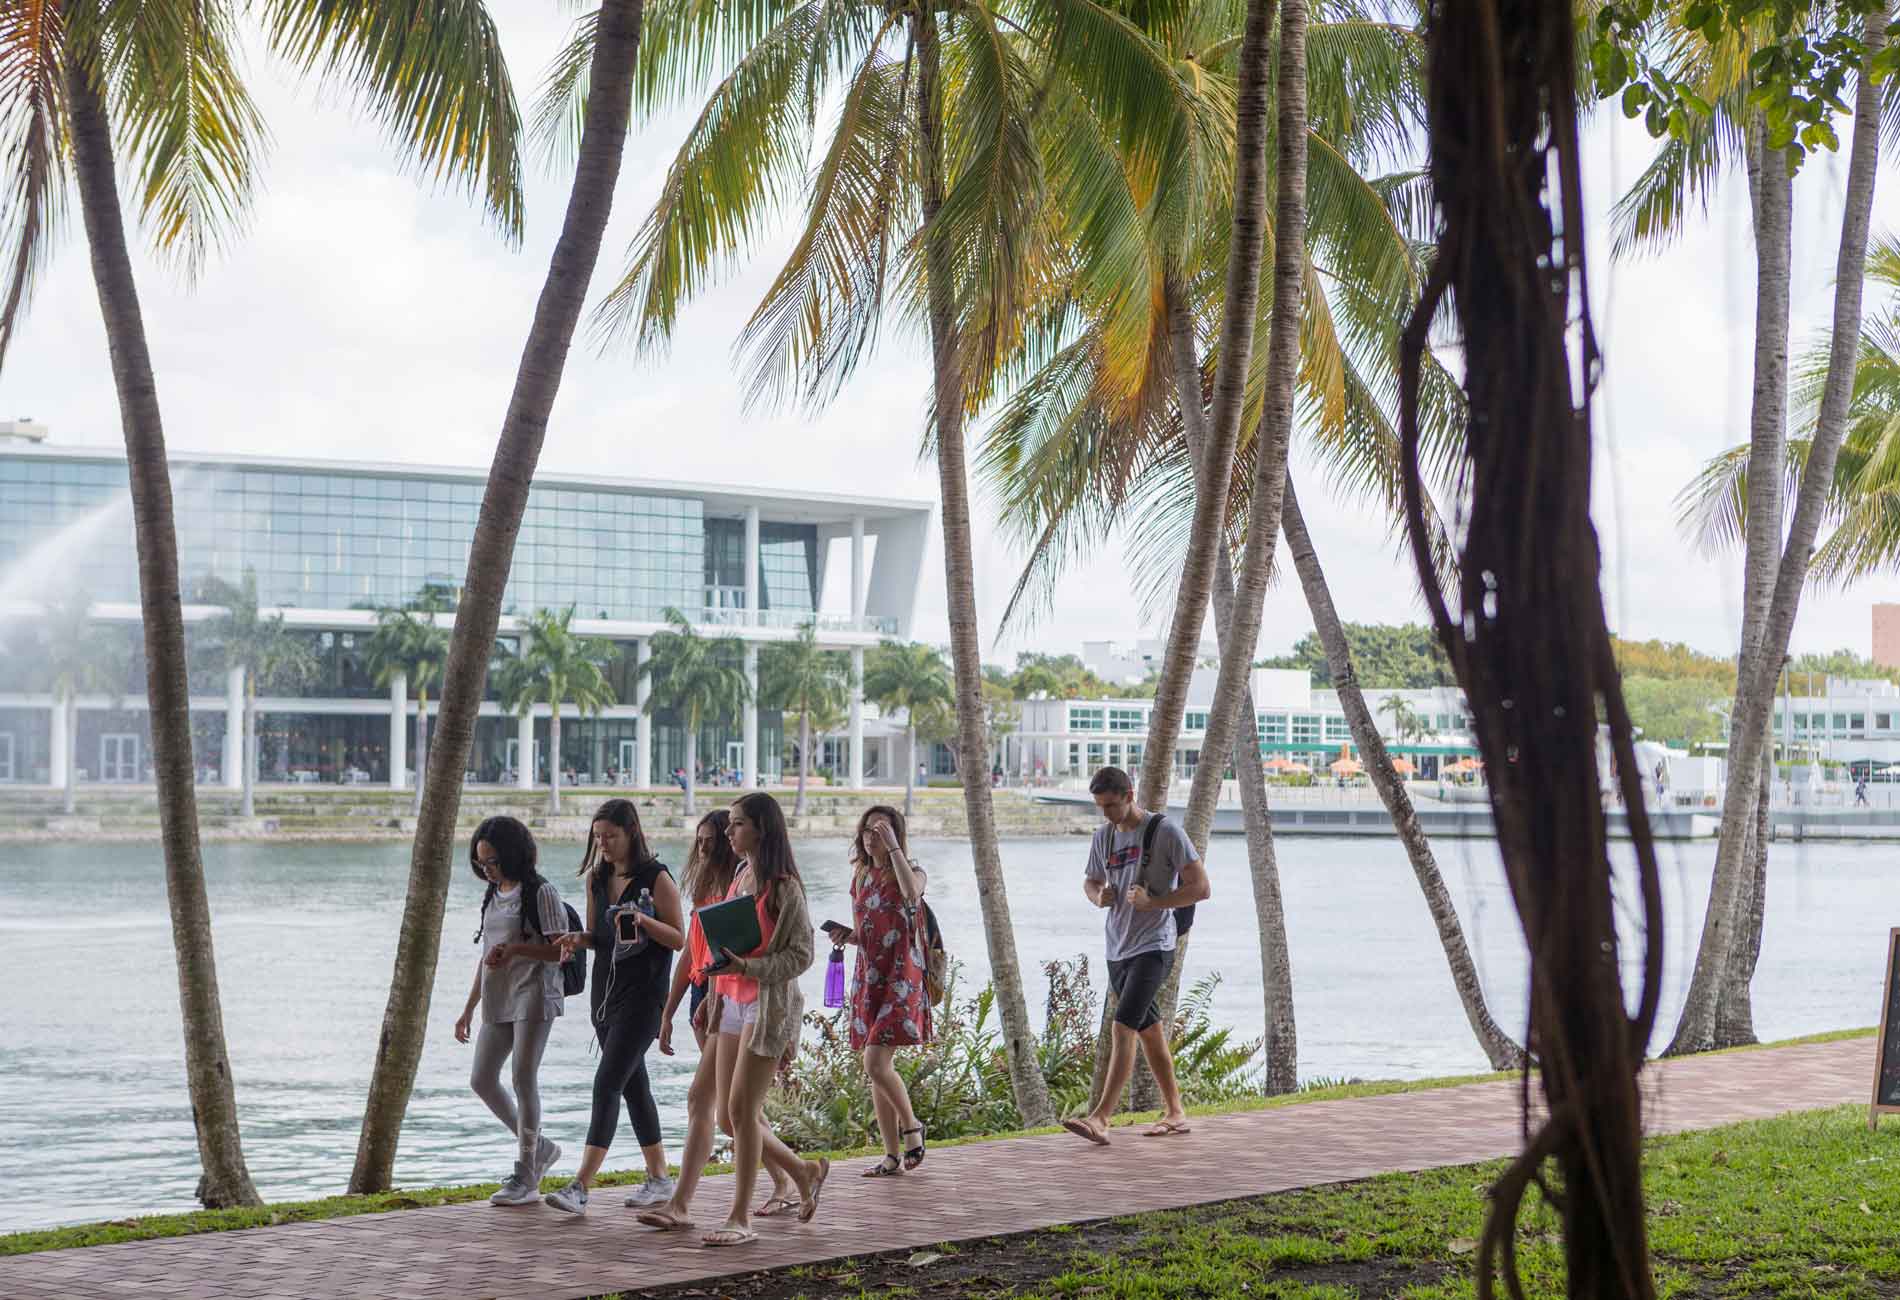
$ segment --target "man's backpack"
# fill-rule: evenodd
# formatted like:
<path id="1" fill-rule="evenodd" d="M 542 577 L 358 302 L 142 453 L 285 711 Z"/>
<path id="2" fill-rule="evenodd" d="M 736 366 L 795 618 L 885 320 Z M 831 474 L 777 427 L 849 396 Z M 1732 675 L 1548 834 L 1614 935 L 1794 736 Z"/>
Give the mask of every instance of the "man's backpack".
<path id="1" fill-rule="evenodd" d="M 926 949 L 925 991 L 932 1006 L 941 1004 L 946 994 L 948 985 L 948 958 L 938 921 L 928 903 L 920 898 L 919 902 L 926 928 Z"/>
<path id="2" fill-rule="evenodd" d="M 1156 835 L 1160 826 L 1166 819 L 1164 814 L 1153 813 L 1144 827 L 1142 835 L 1141 857 L 1136 878 L 1149 885 L 1150 892 L 1156 892 L 1148 881 L 1146 874 Z M 1195 914 L 1195 904 L 1190 904 L 1173 909 L 1177 937 L 1188 933 L 1194 924 Z M 1171 892 L 1172 886 L 1159 892 Z"/>
<path id="3" fill-rule="evenodd" d="M 560 963 L 564 997 L 572 997 L 584 991 L 586 974 L 586 954 L 584 949 L 577 948 L 572 956 Z M 523 907 L 524 928 L 531 928 L 544 943 L 548 939 L 541 931 L 537 893 L 536 905 Z M 563 901 L 562 905 L 566 914 L 568 932 L 584 933 L 583 921 L 572 905 Z"/>

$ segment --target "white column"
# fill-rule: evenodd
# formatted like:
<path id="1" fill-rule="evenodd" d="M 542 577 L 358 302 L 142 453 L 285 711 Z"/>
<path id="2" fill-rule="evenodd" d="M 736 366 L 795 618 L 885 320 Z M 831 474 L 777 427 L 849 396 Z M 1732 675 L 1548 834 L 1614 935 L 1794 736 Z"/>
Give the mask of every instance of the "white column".
<path id="1" fill-rule="evenodd" d="M 650 713 L 651 678 L 643 672 L 636 678 L 636 704 L 640 711 L 636 725 L 636 760 L 633 784 L 638 788 L 648 788 L 652 783 L 653 729 Z M 651 661 L 651 641 L 645 637 L 635 641 L 636 667 L 643 668 Z"/>
<path id="2" fill-rule="evenodd" d="M 388 787 L 397 790 L 407 788 L 406 776 L 407 762 L 406 744 L 408 704 L 406 674 L 399 672 L 393 675 L 390 685 L 390 709 L 388 751 L 389 763 Z"/>
<path id="3" fill-rule="evenodd" d="M 862 647 L 854 647 L 851 652 L 851 682 L 849 734 L 849 777 L 851 789 L 862 789 L 865 783 L 864 712 L 863 678 L 865 653 Z"/>
<path id="4" fill-rule="evenodd" d="M 518 759 L 517 788 L 523 790 L 533 790 L 535 781 L 534 741 L 535 733 L 533 712 L 531 711 L 517 719 Z"/>
<path id="5" fill-rule="evenodd" d="M 68 766 L 73 763 L 72 749 L 76 738 L 68 736 L 67 712 L 63 698 L 56 696 L 51 707 L 49 739 L 49 783 L 56 788 L 64 788 Z"/>
<path id="6" fill-rule="evenodd" d="M 743 710 L 742 727 L 743 754 L 742 765 L 745 783 L 748 788 L 758 787 L 760 774 L 759 713 L 757 702 L 759 650 L 755 643 L 747 643 L 744 649 L 744 672 L 749 690 L 746 703 Z M 755 566 L 750 572 L 756 577 Z"/>
<path id="7" fill-rule="evenodd" d="M 863 516 L 854 516 L 851 522 L 851 616 L 855 624 L 861 625 L 866 613 L 866 591 L 864 579 L 864 550 L 865 522 Z"/>
<path id="8" fill-rule="evenodd" d="M 746 611 L 743 621 L 750 624 L 756 624 L 760 621 L 758 614 L 760 607 L 759 549 L 760 516 L 757 506 L 747 506 L 744 517 L 744 575 Z"/>
<path id="9" fill-rule="evenodd" d="M 235 790 L 242 788 L 243 724 L 244 687 L 245 673 L 242 666 L 233 666 L 226 673 L 226 714 L 221 779 L 225 788 Z"/>

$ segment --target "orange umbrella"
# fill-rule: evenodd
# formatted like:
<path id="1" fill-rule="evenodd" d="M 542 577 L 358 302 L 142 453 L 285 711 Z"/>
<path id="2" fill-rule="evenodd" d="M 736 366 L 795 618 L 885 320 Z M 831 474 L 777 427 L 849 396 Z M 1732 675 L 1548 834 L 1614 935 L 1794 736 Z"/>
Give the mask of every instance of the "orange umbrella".
<path id="1" fill-rule="evenodd" d="M 1349 758 L 1342 758 L 1330 764 L 1330 769 L 1335 775 L 1347 776 L 1360 774 L 1363 770 L 1362 765 L 1356 760 Z"/>
<path id="2" fill-rule="evenodd" d="M 1483 765 L 1477 760 L 1467 757 L 1462 757 L 1447 766 L 1447 771 L 1468 772 L 1479 770 Z"/>
<path id="3" fill-rule="evenodd" d="M 1262 765 L 1267 770 L 1288 772 L 1297 771 L 1305 772 L 1310 770 L 1306 765 L 1282 756 L 1276 756 Z"/>
<path id="4" fill-rule="evenodd" d="M 1409 760 L 1402 756 L 1392 758 L 1392 765 L 1395 771 L 1401 774 L 1410 774 L 1416 771 L 1415 765 Z"/>

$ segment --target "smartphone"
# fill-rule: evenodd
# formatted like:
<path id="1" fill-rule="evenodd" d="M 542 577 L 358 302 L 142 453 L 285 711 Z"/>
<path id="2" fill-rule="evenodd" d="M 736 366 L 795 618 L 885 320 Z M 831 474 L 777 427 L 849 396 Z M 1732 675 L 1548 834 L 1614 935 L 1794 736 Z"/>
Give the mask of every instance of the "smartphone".
<path id="1" fill-rule="evenodd" d="M 632 909 L 620 912 L 616 916 L 616 933 L 619 940 L 625 942 L 635 942 L 641 937 L 635 917 L 637 913 Z"/>
<path id="2" fill-rule="evenodd" d="M 733 963 L 722 955 L 706 966 L 701 969 L 701 976 L 716 976 L 727 972 Z"/>
<path id="3" fill-rule="evenodd" d="M 820 928 L 829 935 L 840 934 L 846 934 L 850 933 L 850 927 L 834 921 L 828 920 L 823 922 Z"/>

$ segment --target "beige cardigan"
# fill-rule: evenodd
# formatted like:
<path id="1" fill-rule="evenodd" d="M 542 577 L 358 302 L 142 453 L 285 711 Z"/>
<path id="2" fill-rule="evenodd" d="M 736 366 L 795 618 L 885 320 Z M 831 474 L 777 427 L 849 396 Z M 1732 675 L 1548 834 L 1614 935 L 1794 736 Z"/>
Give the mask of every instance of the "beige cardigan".
<path id="1" fill-rule="evenodd" d="M 759 986 L 757 1023 L 754 1028 L 750 1051 L 769 1058 L 788 1058 L 797 1045 L 804 1009 L 804 998 L 797 982 L 815 961 L 815 938 L 802 882 L 791 880 L 779 888 L 779 909 L 772 937 L 759 956 L 735 959 L 735 972 L 757 980 Z M 715 992 L 707 1007 L 707 1026 L 717 1033 L 723 998 Z"/>

